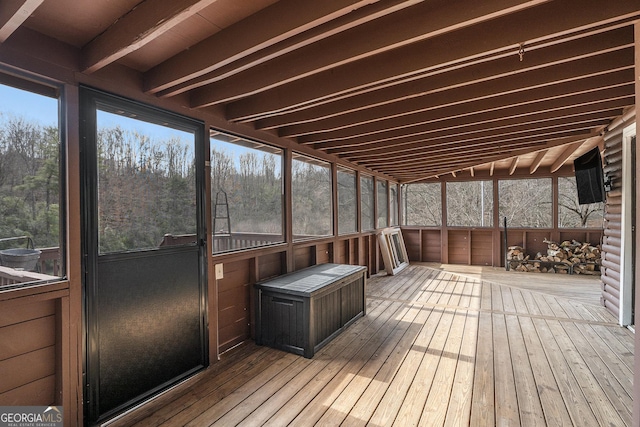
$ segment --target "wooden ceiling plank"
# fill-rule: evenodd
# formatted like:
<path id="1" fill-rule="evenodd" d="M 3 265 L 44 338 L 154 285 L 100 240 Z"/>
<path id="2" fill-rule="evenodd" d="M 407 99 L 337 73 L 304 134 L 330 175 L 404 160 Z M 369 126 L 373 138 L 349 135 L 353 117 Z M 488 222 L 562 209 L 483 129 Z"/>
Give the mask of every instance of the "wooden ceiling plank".
<path id="1" fill-rule="evenodd" d="M 196 14 L 217 0 L 145 0 L 119 19 L 104 32 L 83 47 L 82 52 L 83 72 L 92 73 L 119 59 L 153 41 L 186 19 Z"/>
<path id="2" fill-rule="evenodd" d="M 453 8 L 446 2 L 442 2 L 440 6 L 435 6 L 433 2 L 423 2 L 414 6 L 327 38 L 307 47 L 280 57 L 275 60 L 236 75 L 225 82 L 214 83 L 202 91 L 195 94 L 192 106 L 196 107 L 226 102 L 326 71 L 331 70 L 339 66 L 399 49 L 409 45 L 499 17 L 512 14 L 522 10 L 527 10 L 537 5 L 547 3 L 548 0 L 488 0 L 470 4 L 463 8 Z"/>
<path id="3" fill-rule="evenodd" d="M 381 0 L 357 9 L 350 13 L 320 25 L 302 33 L 298 34 L 239 59 L 230 64 L 225 65 L 212 71 L 167 89 L 157 92 L 158 96 L 163 97 L 173 96 L 198 87 L 224 79 L 283 55 L 317 42 L 323 39 L 414 5 L 424 0 Z"/>
<path id="4" fill-rule="evenodd" d="M 336 131 L 334 135 L 324 135 L 328 140 L 340 136 L 339 130 L 353 128 L 361 124 L 375 122 L 445 107 L 463 104 L 473 101 L 493 98 L 498 99 L 512 94 L 518 99 L 525 97 L 530 93 L 540 92 L 577 91 L 577 86 L 605 85 L 613 73 L 626 71 L 626 77 L 633 68 L 633 49 L 625 50 L 583 60 L 575 61 L 575 65 L 570 63 L 496 80 L 489 84 L 478 83 L 470 86 L 461 87 L 401 101 L 390 105 L 385 105 L 342 115 L 337 117 L 299 125 L 289 126 L 279 130 L 279 135 L 288 137 L 297 136 L 301 142 L 308 142 L 319 139 L 310 135 L 319 132 Z M 343 133 L 353 136 L 353 132 L 345 130 Z M 612 60 L 608 64 L 602 60 Z"/>
<path id="5" fill-rule="evenodd" d="M 558 156 L 554 162 L 551 167 L 551 171 L 552 173 L 556 171 L 561 168 L 571 155 L 578 149 L 582 146 L 585 141 L 580 141 L 575 143 L 567 145 L 564 151 Z"/>
<path id="6" fill-rule="evenodd" d="M 346 96 L 292 107 L 285 103 L 287 95 L 279 87 L 229 104 L 226 108 L 227 118 L 232 121 L 259 120 L 257 127 L 270 128 L 318 120 L 345 113 L 391 103 L 435 91 L 475 82 L 486 81 L 543 67 L 571 61 L 607 52 L 634 44 L 633 29 L 628 26 L 621 28 L 534 50 L 535 54 L 531 54 L 523 64 L 514 60 L 512 55 L 452 70 L 440 69 L 421 75 L 417 79 L 384 87 L 352 96 Z"/>
<path id="7" fill-rule="evenodd" d="M 19 27 L 23 24 L 36 9 L 42 4 L 44 0 L 3 0 L 0 4 L 0 43 L 2 43 L 8 39 L 15 31 Z"/>
<path id="8" fill-rule="evenodd" d="M 216 69 L 329 21 L 349 13 L 353 10 L 365 6 L 375 0 L 334 0 L 308 3 L 297 0 L 281 0 L 241 21 L 232 25 L 204 40 L 146 72 L 144 78 L 144 88 L 146 92 L 155 93 L 203 75 Z"/>
<path id="9" fill-rule="evenodd" d="M 555 39 L 572 31 L 598 27 L 602 24 L 617 21 L 628 22 L 638 17 L 636 0 L 621 0 L 614 2 L 615 6 L 605 8 L 597 1 L 564 0 L 560 11 L 556 2 L 549 3 L 459 30 L 353 62 L 300 79 L 295 79 L 295 84 L 290 83 L 293 77 L 280 78 L 278 82 L 268 83 L 264 78 L 257 81 L 243 80 L 239 73 L 232 81 L 215 83 L 192 91 L 192 108 L 239 99 L 282 84 L 285 79 L 289 84 L 286 93 L 298 97 L 295 102 L 286 101 L 287 106 L 312 102 L 367 88 L 371 90 L 379 85 L 404 77 L 415 76 L 443 66 L 466 63 L 484 56 L 507 52 L 515 54 L 523 40 L 532 43 Z M 537 25 L 523 25 L 533 22 Z"/>
<path id="10" fill-rule="evenodd" d="M 537 170 L 540 166 L 545 156 L 548 152 L 548 150 L 543 150 L 539 152 L 538 152 L 535 158 L 530 166 L 529 173 L 533 175 Z"/>

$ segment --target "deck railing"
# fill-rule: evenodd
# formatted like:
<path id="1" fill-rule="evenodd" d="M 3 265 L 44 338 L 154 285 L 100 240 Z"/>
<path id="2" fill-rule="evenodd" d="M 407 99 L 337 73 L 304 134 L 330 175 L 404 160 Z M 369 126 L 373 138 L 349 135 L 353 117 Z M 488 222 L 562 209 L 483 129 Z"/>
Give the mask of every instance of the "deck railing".
<path id="1" fill-rule="evenodd" d="M 61 272 L 61 256 L 59 247 L 50 247 L 48 248 L 38 248 L 41 252 L 40 257 L 38 263 L 38 267 L 37 271 L 41 273 L 56 276 L 60 276 Z"/>
<path id="2" fill-rule="evenodd" d="M 233 234 L 215 235 L 212 236 L 213 248 L 213 252 L 216 253 L 250 248 L 264 246 L 284 242 L 283 235 L 268 233 L 231 233 Z M 158 246 L 182 245 L 183 244 L 195 243 L 195 235 L 191 234 L 185 235 L 178 235 L 166 234 Z"/>
<path id="3" fill-rule="evenodd" d="M 22 283 L 41 281 L 56 279 L 58 276 L 51 276 L 51 275 L 34 272 L 21 270 L 8 267 L 0 266 L 0 286 L 11 285 Z"/>
<path id="4" fill-rule="evenodd" d="M 34 271 L 28 271 L 18 268 L 13 268 L 5 266 L 0 266 L 0 286 L 37 281 L 57 279 L 61 274 L 61 256 L 59 247 L 50 247 L 48 248 L 38 248 L 41 252 Z"/>

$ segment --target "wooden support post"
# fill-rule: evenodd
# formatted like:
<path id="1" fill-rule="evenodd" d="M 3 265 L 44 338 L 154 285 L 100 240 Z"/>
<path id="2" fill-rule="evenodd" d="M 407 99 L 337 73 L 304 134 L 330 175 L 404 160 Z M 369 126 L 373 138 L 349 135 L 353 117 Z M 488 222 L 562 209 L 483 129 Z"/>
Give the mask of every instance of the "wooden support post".
<path id="1" fill-rule="evenodd" d="M 636 21 L 634 33 L 635 41 L 635 94 L 636 116 L 636 124 L 638 121 L 638 106 L 640 103 L 640 22 Z M 634 371 L 633 404 L 633 420 L 632 425 L 636 426 L 640 425 L 640 368 Z M 635 333 L 635 356 L 636 366 L 640 365 L 640 333 Z M 640 265 L 640 250 L 636 250 L 636 254 L 634 262 L 635 266 L 635 283 L 640 283 L 640 268 L 636 268 Z M 636 212 L 640 211 L 640 186 L 636 186 L 635 202 Z M 635 298 L 635 312 L 640 314 L 640 298 Z M 635 239 L 636 248 L 640 247 L 640 233 L 636 233 L 636 241 Z M 640 150 L 636 150 L 636 164 L 640 164 Z"/>

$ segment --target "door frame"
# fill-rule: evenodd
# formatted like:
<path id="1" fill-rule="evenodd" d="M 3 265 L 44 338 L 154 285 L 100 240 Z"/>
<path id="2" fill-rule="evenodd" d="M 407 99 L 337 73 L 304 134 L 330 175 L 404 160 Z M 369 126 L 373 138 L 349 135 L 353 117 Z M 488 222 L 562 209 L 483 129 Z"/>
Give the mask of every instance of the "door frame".
<path id="1" fill-rule="evenodd" d="M 148 399 L 209 366 L 208 281 L 207 274 L 208 259 L 206 223 L 205 150 L 207 146 L 205 138 L 205 123 L 201 121 L 93 88 L 80 85 L 80 139 L 81 143 L 80 166 L 81 233 L 83 306 L 82 329 L 84 405 L 84 424 L 104 421 Z M 202 365 L 182 375 L 169 384 L 164 384 L 143 394 L 134 402 L 128 402 L 123 406 L 104 414 L 99 413 L 97 407 L 96 385 L 99 366 L 96 362 L 98 328 L 96 319 L 97 313 L 98 253 L 97 218 L 97 187 L 96 144 L 93 140 L 97 126 L 97 110 L 99 105 L 114 107 L 122 107 L 125 111 L 147 116 L 157 117 L 159 122 L 166 122 L 194 133 L 194 148 L 196 171 L 196 227 L 198 254 L 198 270 L 200 339 L 202 352 L 201 357 Z"/>
<path id="2" fill-rule="evenodd" d="M 634 123 L 623 129 L 622 148 L 623 161 L 622 172 L 622 235 L 621 244 L 622 252 L 620 285 L 621 283 L 619 322 L 621 326 L 629 326 L 634 324 L 634 311 L 635 261 L 634 256 L 635 250 L 635 205 L 636 201 L 635 184 L 636 173 L 634 167 L 635 161 L 634 150 L 632 150 L 631 141 L 636 135 L 636 124 Z"/>

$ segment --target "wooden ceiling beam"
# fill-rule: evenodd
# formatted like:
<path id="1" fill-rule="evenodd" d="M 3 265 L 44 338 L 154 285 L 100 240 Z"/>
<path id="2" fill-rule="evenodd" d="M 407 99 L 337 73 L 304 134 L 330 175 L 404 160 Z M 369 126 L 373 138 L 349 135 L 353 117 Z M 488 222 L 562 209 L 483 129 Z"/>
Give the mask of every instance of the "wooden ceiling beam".
<path id="1" fill-rule="evenodd" d="M 464 8 L 453 8 L 444 1 L 439 7 L 430 2 L 422 2 L 411 7 L 360 26 L 329 37 L 314 44 L 282 56 L 272 61 L 236 75 L 224 82 L 218 82 L 196 90 L 192 99 L 192 107 L 198 107 L 226 102 L 256 93 L 348 64 L 401 49 L 407 46 L 505 15 L 510 15 L 521 10 L 527 10 L 548 0 L 488 0 L 468 5 Z"/>
<path id="2" fill-rule="evenodd" d="M 287 82 L 287 89 L 281 94 L 298 97 L 291 101 L 280 98 L 283 105 L 300 105 L 349 93 L 353 94 L 363 90 L 375 90 L 387 84 L 397 84 L 403 79 L 409 79 L 444 66 L 467 65 L 471 62 L 494 59 L 499 55 L 516 55 L 521 43 L 533 44 L 546 42 L 553 43 L 572 32 L 600 28 L 604 23 L 611 26 L 624 25 L 638 16 L 635 0 L 619 0 L 604 9 L 598 1 L 564 0 L 560 11 L 557 3 L 551 2 L 455 31 L 352 62 L 293 81 L 288 74 L 271 83 L 266 80 L 271 74 L 267 74 L 258 81 L 242 80 L 239 74 L 232 84 L 216 83 L 192 91 L 191 107 L 198 107 L 231 101 L 252 95 Z"/>
<path id="3" fill-rule="evenodd" d="M 297 0 L 281 0 L 228 27 L 151 69 L 144 76 L 144 91 L 151 93 L 156 93 L 205 74 L 244 57 L 346 14 L 355 9 L 365 6 L 375 0 L 337 0 L 308 3 Z"/>
<path id="4" fill-rule="evenodd" d="M 294 51 L 334 35 L 414 5 L 424 0 L 380 0 L 370 4 L 368 4 L 342 16 L 281 41 L 200 76 L 158 92 L 157 96 L 164 97 L 173 96 L 204 85 L 216 82 Z"/>
<path id="5" fill-rule="evenodd" d="M 359 140 L 357 144 L 350 140 L 337 141 L 327 148 L 327 143 L 314 145 L 315 149 L 325 150 L 331 153 L 344 153 L 353 152 L 366 153 L 373 150 L 405 146 L 409 149 L 416 140 L 426 140 L 445 136 L 458 137 L 466 137 L 476 134 L 518 132 L 526 129 L 541 128 L 579 122 L 596 118 L 614 118 L 622 114 L 624 106 L 630 101 L 627 97 L 622 100 L 615 100 L 596 105 L 590 105 L 550 112 L 501 120 L 494 120 L 487 122 L 475 122 L 470 119 L 468 124 L 461 123 L 457 126 L 439 128 L 435 126 L 430 126 L 423 131 L 403 134 L 390 138 L 375 138 L 375 135 L 368 137 L 367 142 Z M 345 144 L 340 146 L 340 141 Z M 603 108 L 593 108 L 599 106 Z"/>
<path id="6" fill-rule="evenodd" d="M 541 99 L 537 97 L 545 95 L 540 92 L 533 96 L 520 99 L 510 96 L 502 102 L 496 103 L 491 100 L 486 100 L 471 102 L 467 105 L 461 105 L 458 110 L 454 107 L 448 107 L 424 113 L 418 113 L 414 115 L 416 127 L 441 124 L 444 129 L 454 121 L 459 119 L 466 120 L 471 125 L 495 120 L 505 116 L 514 117 L 536 116 L 538 114 L 543 114 L 547 111 L 556 111 L 571 108 L 572 102 L 576 102 L 575 107 L 598 104 L 601 100 L 605 102 L 612 101 L 618 105 L 628 106 L 633 104 L 633 85 L 626 83 L 621 86 L 598 88 L 581 93 L 573 94 L 569 91 L 565 94 L 549 99 Z M 375 128 L 370 133 L 362 132 L 365 136 L 354 139 L 337 139 L 312 145 L 317 148 L 326 149 L 349 146 L 356 146 L 361 143 L 365 144 L 376 138 Z M 384 122 L 392 129 L 401 128 L 411 128 L 415 125 L 407 122 L 408 116 L 398 120 L 389 120 Z"/>
<path id="7" fill-rule="evenodd" d="M 147 0 L 142 2 L 118 20 L 105 31 L 82 48 L 82 72 L 92 73 L 119 59 L 153 41 L 186 19 L 196 14 L 217 0 Z"/>
<path id="8" fill-rule="evenodd" d="M 387 176 L 391 176 L 399 181 L 416 177 L 423 178 L 426 173 L 430 176 L 439 175 L 443 175 L 455 171 L 463 170 L 478 165 L 477 160 L 477 156 L 482 156 L 495 162 L 509 160 L 520 154 L 524 150 L 515 146 L 514 148 L 499 153 L 500 158 L 494 152 L 488 151 L 481 152 L 475 155 L 465 156 L 455 160 L 446 159 L 435 164 L 429 164 L 417 165 L 407 168 L 394 167 L 386 168 L 382 168 Z M 508 175 L 508 168 L 504 173 Z M 361 165 L 365 168 L 369 166 Z"/>
<path id="9" fill-rule="evenodd" d="M 535 158 L 530 166 L 529 172 L 530 174 L 534 174 L 536 172 L 545 156 L 548 152 L 548 150 L 543 150 L 539 152 L 538 152 Z"/>
<path id="10" fill-rule="evenodd" d="M 328 99 L 296 106 L 287 105 L 285 92 L 279 88 L 271 90 L 226 105 L 226 117 L 232 121 L 258 121 L 257 126 L 265 129 L 318 120 L 379 105 L 383 105 L 465 84 L 496 79 L 546 66 L 567 62 L 607 52 L 634 44 L 633 28 L 629 26 L 621 28 L 542 48 L 533 47 L 533 53 L 522 63 L 514 59 L 513 55 L 452 70 L 440 69 L 422 75 L 414 80 L 384 87 L 352 96 L 345 96 L 338 99 Z"/>
<path id="11" fill-rule="evenodd" d="M 532 135 L 525 138 L 514 139 L 503 143 L 498 147 L 490 142 L 469 147 L 462 150 L 459 146 L 451 145 L 434 146 L 425 150 L 422 156 L 415 156 L 403 158 L 399 156 L 388 158 L 381 157 L 358 161 L 349 160 L 347 156 L 340 156 L 341 159 L 369 167 L 387 169 L 409 169 L 413 166 L 430 164 L 434 165 L 443 164 L 457 164 L 461 159 L 474 157 L 475 158 L 482 157 L 491 150 L 504 154 L 515 149 L 528 149 L 529 152 L 547 148 L 550 142 L 564 140 L 568 138 L 592 134 L 592 129 L 572 129 L 550 133 L 546 135 Z M 429 153 L 428 158 L 424 155 L 425 151 Z"/>
<path id="12" fill-rule="evenodd" d="M 462 146 L 451 143 L 425 145 L 424 149 L 421 151 L 421 155 L 411 154 L 406 155 L 400 154 L 385 156 L 381 155 L 364 159 L 356 158 L 352 158 L 349 156 L 338 156 L 341 158 L 359 164 L 366 165 L 370 167 L 379 167 L 386 168 L 396 165 L 399 167 L 408 167 L 412 164 L 417 163 L 437 163 L 452 156 L 452 161 L 456 161 L 462 156 L 491 150 L 503 152 L 507 148 L 515 146 L 522 148 L 529 146 L 531 151 L 536 151 L 540 149 L 540 143 L 548 139 L 558 139 L 570 136 L 586 134 L 591 133 L 592 127 L 578 127 L 576 128 L 569 128 L 541 134 L 532 134 L 516 138 L 511 138 L 506 141 L 501 141 L 499 144 L 494 141 L 490 140 L 468 146 Z M 428 152 L 428 156 L 423 155 Z"/>
<path id="13" fill-rule="evenodd" d="M 452 105 L 443 105 L 439 107 L 437 103 L 426 106 L 416 106 L 416 111 L 397 117 L 382 118 L 378 120 L 359 124 L 350 129 L 327 130 L 321 133 L 324 137 L 313 143 L 325 143 L 322 141 L 335 141 L 364 136 L 382 131 L 412 126 L 426 122 L 458 117 L 468 117 L 472 120 L 471 116 L 484 115 L 488 113 L 500 113 L 506 116 L 512 116 L 512 111 L 519 111 L 513 114 L 528 114 L 535 111 L 535 106 L 545 111 L 551 105 L 568 105 L 575 99 L 585 99 L 593 101 L 594 97 L 601 97 L 601 99 L 613 99 L 619 97 L 627 97 L 633 94 L 633 85 L 630 80 L 633 70 L 628 69 L 605 76 L 592 77 L 578 81 L 550 86 L 546 88 L 535 88 L 523 93 L 514 93 L 494 97 L 472 100 Z M 447 103 L 446 97 L 442 97 L 442 102 Z"/>
<path id="14" fill-rule="evenodd" d="M 366 150 L 361 149 L 343 150 L 338 149 L 328 150 L 327 154 L 335 154 L 355 160 L 359 160 L 379 156 L 390 158 L 396 153 L 400 153 L 404 155 L 410 155 L 434 144 L 470 145 L 487 141 L 494 141 L 498 143 L 525 135 L 549 133 L 559 129 L 582 128 L 609 124 L 616 114 L 605 116 L 596 115 L 555 120 L 547 126 L 532 125 L 516 129 L 496 129 L 471 133 L 466 135 L 453 135 L 445 133 L 429 138 L 417 139 L 401 144 L 379 144 Z"/>
<path id="15" fill-rule="evenodd" d="M 3 0 L 0 4 L 0 43 L 2 43 L 10 37 L 14 33 L 17 28 L 21 26 L 38 7 L 42 4 L 44 0 Z"/>
<path id="16" fill-rule="evenodd" d="M 416 182 L 448 173 L 451 170 L 457 170 L 462 167 L 466 168 L 477 165 L 477 161 L 470 160 L 454 165 L 437 165 L 426 168 L 407 171 L 401 169 L 396 172 L 389 174 L 402 183 L 409 182 Z M 495 162 L 505 160 L 515 156 L 525 155 L 529 153 L 528 149 L 522 149 L 506 154 L 502 153 L 495 155 L 485 157 L 485 161 Z M 563 145 L 572 140 L 575 142 L 577 138 L 579 142 L 584 140 L 584 138 L 588 138 L 584 144 L 588 144 L 592 141 L 601 141 L 602 137 L 592 133 L 590 136 L 566 138 L 563 140 L 559 140 L 557 145 Z"/>
<path id="17" fill-rule="evenodd" d="M 575 151 L 581 147 L 584 141 L 580 141 L 575 143 L 567 145 L 565 149 L 555 160 L 551 167 L 551 171 L 552 173 L 556 171 L 561 168 L 568 159 Z"/>
<path id="18" fill-rule="evenodd" d="M 612 73 L 627 71 L 626 76 L 633 70 L 633 49 L 627 49 L 607 54 L 542 69 L 500 79 L 490 83 L 478 83 L 401 101 L 393 104 L 374 107 L 319 121 L 286 127 L 279 130 L 279 135 L 287 137 L 297 136 L 300 142 L 322 142 L 318 139 L 330 140 L 343 136 L 356 136 L 355 131 L 347 129 L 360 125 L 414 114 L 450 106 L 454 106 L 484 99 L 494 98 L 498 101 L 511 94 L 516 99 L 526 98 L 529 94 L 564 91 L 559 93 L 579 92 L 581 86 L 588 87 L 607 85 Z M 319 136 L 312 136 L 316 133 L 323 133 Z"/>
<path id="19" fill-rule="evenodd" d="M 408 124 L 404 127 L 394 128 L 390 126 L 390 130 L 371 133 L 353 138 L 341 138 L 327 142 L 313 144 L 314 148 L 324 150 L 335 148 L 356 147 L 378 142 L 392 142 L 412 134 L 418 135 L 440 130 L 449 130 L 453 131 L 467 125 L 471 128 L 485 126 L 489 127 L 493 124 L 526 123 L 554 118 L 554 114 L 558 116 L 570 115 L 573 111 L 580 114 L 618 108 L 625 108 L 634 104 L 633 88 L 629 85 L 599 91 L 594 91 L 574 96 L 570 95 L 546 101 L 535 101 L 521 105 L 513 105 L 505 104 L 490 110 L 476 113 L 472 109 L 470 112 L 460 111 L 461 116 L 455 116 L 456 108 L 445 108 L 435 111 L 435 115 L 417 117 L 415 125 Z M 463 106 L 462 111 L 467 107 Z M 509 115 L 509 119 L 504 118 Z"/>

